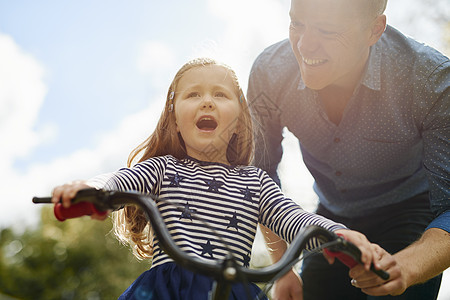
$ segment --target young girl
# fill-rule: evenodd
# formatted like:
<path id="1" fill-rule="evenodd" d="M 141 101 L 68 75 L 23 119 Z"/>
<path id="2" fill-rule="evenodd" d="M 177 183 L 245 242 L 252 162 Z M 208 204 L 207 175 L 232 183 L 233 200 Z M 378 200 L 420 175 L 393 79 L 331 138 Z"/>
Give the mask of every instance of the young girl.
<path id="1" fill-rule="evenodd" d="M 177 73 L 169 89 L 165 107 L 156 129 L 149 138 L 130 154 L 128 166 L 114 173 L 98 176 L 91 180 L 75 182 L 57 187 L 53 191 L 52 202 L 62 201 L 67 208 L 78 190 L 89 187 L 154 194 L 158 196 L 158 207 L 173 238 L 182 249 L 191 255 L 207 260 L 224 259 L 230 249 L 241 265 L 248 266 L 258 222 L 270 228 L 286 241 L 290 243 L 302 227 L 315 224 L 342 234 L 360 248 L 363 254 L 362 259 L 368 269 L 374 257 L 374 248 L 362 234 L 348 230 L 344 226 L 314 214 L 303 211 L 296 203 L 284 196 L 274 181 L 262 170 L 249 165 L 253 155 L 253 128 L 248 106 L 235 74 L 229 67 L 209 59 L 196 59 L 184 65 Z M 127 206 L 113 214 L 115 231 L 119 239 L 131 245 L 137 258 L 152 258 L 152 267 L 144 273 L 121 295 L 119 299 L 207 299 L 213 280 L 206 276 L 193 273 L 178 266 L 162 251 L 142 211 L 133 206 Z M 230 299 L 246 299 L 246 292 L 242 284 L 234 284 Z M 259 293 L 257 285 L 249 284 L 253 297 Z M 136 165 L 134 162 L 140 153 L 143 153 Z"/>

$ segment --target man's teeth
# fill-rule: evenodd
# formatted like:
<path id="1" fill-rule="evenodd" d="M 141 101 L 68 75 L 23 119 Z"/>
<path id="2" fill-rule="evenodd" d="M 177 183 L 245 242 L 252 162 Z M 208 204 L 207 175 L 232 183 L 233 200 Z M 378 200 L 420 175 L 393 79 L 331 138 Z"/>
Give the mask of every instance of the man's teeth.
<path id="1" fill-rule="evenodd" d="M 326 61 L 323 59 L 310 59 L 302 57 L 303 62 L 308 65 L 315 65 L 320 64 Z"/>

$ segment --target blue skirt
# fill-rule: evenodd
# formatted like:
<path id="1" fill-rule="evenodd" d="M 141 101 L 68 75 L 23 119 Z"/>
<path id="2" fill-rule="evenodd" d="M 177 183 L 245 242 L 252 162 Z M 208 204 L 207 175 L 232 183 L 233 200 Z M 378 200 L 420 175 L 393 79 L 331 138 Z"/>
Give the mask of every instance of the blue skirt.
<path id="1" fill-rule="evenodd" d="M 152 299 L 165 300 L 207 300 L 213 284 L 214 280 L 210 277 L 194 273 L 179 266 L 172 262 L 170 262 L 155 267 L 141 274 L 123 294 L 117 299 L 122 300 L 148 300 Z M 237 283 L 233 285 L 229 298 L 231 300 L 254 299 L 261 291 L 258 286 L 253 283 L 249 283 L 246 287 L 241 283 Z M 268 299 L 265 295 L 260 299 Z"/>

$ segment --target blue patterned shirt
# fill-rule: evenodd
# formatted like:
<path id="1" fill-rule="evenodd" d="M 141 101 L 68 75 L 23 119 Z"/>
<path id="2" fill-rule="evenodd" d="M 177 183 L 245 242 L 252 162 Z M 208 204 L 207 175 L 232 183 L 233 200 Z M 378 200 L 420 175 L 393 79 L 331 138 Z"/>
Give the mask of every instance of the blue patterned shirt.
<path id="1" fill-rule="evenodd" d="M 98 188 L 109 190 L 134 191 L 142 193 L 150 193 L 158 196 L 157 205 L 164 221 L 176 244 L 184 251 L 190 255 L 209 260 L 224 259 L 230 251 L 243 266 L 248 266 L 258 223 L 262 223 L 290 243 L 300 230 L 309 225 L 318 225 L 333 231 L 345 226 L 304 210 L 292 200 L 285 197 L 275 182 L 261 169 L 251 166 L 229 166 L 218 163 L 203 162 L 188 157 L 180 161 L 172 156 L 153 157 L 130 168 L 125 168 L 113 173 L 101 175 L 91 179 L 88 183 Z M 155 235 L 152 268 L 172 260 L 160 248 L 157 237 Z M 317 239 L 308 244 L 309 249 L 318 246 Z"/>
<path id="2" fill-rule="evenodd" d="M 320 203 L 335 214 L 346 217 L 362 217 L 378 208 L 403 201 L 421 193 L 429 191 L 432 210 L 439 217 L 430 225 L 450 232 L 450 99 L 449 95 L 450 75 L 450 60 L 437 51 L 403 35 L 389 25 L 381 38 L 371 49 L 364 76 L 345 109 L 341 122 L 337 125 L 330 121 L 319 101 L 317 92 L 305 87 L 288 40 L 282 41 L 267 48 L 256 60 L 251 71 L 248 90 L 249 105 L 258 118 L 256 124 L 261 134 L 257 141 L 256 165 L 267 171 L 278 184 L 277 168 L 282 156 L 282 130 L 286 126 L 299 140 L 304 162 L 315 179 L 314 188 L 319 197 Z"/>

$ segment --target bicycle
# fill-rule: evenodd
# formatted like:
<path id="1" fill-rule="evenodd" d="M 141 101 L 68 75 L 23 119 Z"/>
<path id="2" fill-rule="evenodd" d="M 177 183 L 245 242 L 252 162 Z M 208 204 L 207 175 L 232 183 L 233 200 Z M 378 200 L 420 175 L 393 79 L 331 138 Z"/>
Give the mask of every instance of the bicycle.
<path id="1" fill-rule="evenodd" d="M 64 208 L 60 202 L 54 206 L 54 214 L 59 221 L 94 214 L 104 215 L 111 210 L 116 210 L 130 204 L 139 206 L 146 214 L 159 241 L 163 250 L 179 265 L 189 270 L 212 277 L 215 281 L 209 296 L 209 300 L 217 300 L 228 299 L 232 284 L 238 282 L 253 282 L 257 283 L 266 282 L 274 282 L 291 269 L 297 262 L 308 241 L 315 237 L 323 243 L 316 251 L 324 250 L 329 256 L 336 257 L 350 268 L 361 262 L 361 252 L 355 245 L 341 237 L 319 226 L 310 226 L 303 229 L 295 238 L 281 259 L 275 264 L 258 269 L 250 269 L 238 265 L 231 252 L 224 260 L 212 262 L 190 256 L 180 250 L 171 237 L 160 214 L 156 204 L 157 196 L 147 195 L 132 192 L 109 191 L 93 189 L 85 189 L 79 191 L 72 200 L 72 205 L 68 208 Z M 372 265 L 371 270 L 385 280 L 389 279 L 389 274 L 383 270 L 377 270 Z M 33 203 L 51 203 L 51 197 L 33 197 Z"/>

